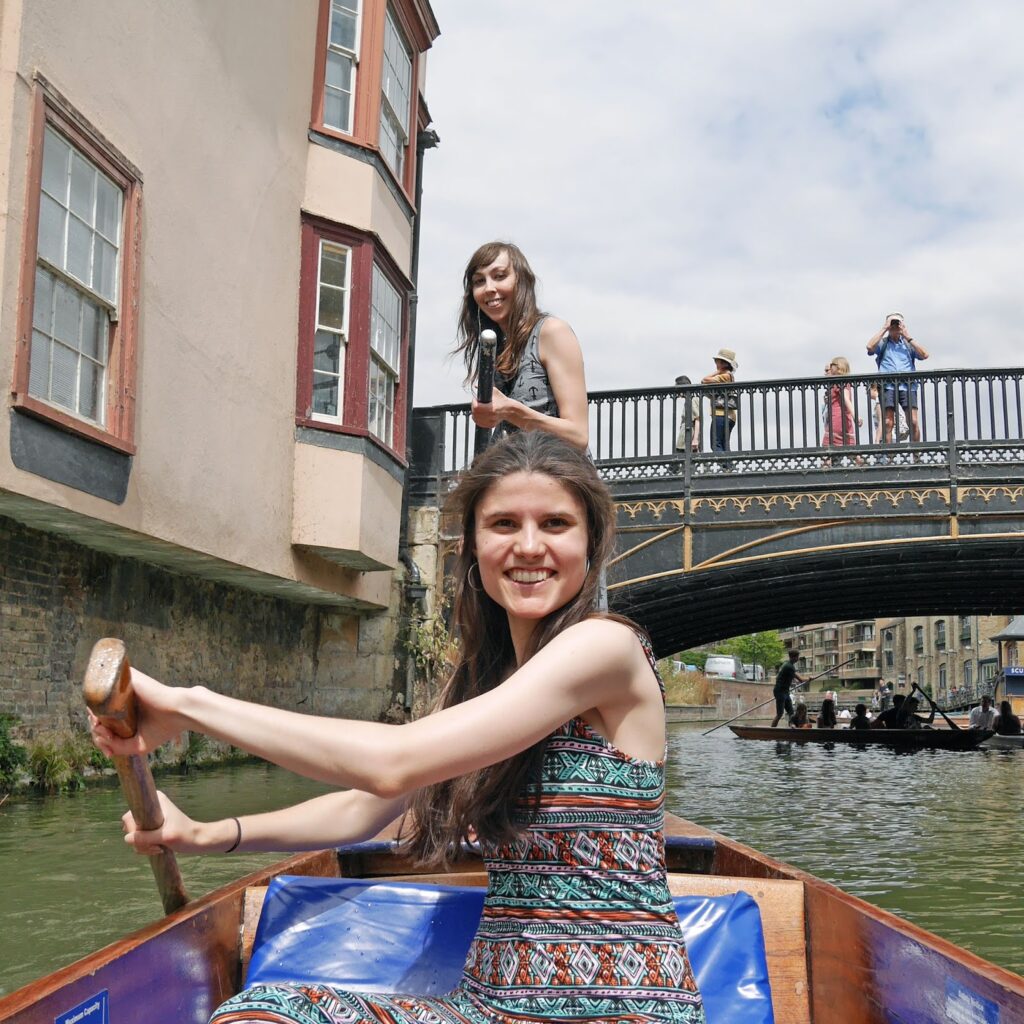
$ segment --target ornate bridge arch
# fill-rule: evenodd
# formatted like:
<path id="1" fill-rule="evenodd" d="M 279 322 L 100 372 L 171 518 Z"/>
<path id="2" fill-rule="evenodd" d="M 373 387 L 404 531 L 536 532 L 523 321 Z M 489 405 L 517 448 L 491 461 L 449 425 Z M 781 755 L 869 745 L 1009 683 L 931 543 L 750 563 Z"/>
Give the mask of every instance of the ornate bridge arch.
<path id="1" fill-rule="evenodd" d="M 609 602 L 648 628 L 660 655 L 742 632 L 813 621 L 901 614 L 1020 611 L 1024 596 L 1024 412 L 1021 369 L 979 372 L 951 371 L 881 380 L 917 396 L 920 436 L 875 443 L 870 426 L 875 410 L 867 390 L 879 377 L 847 377 L 860 426 L 845 446 L 830 444 L 828 417 L 821 419 L 836 379 L 756 382 L 729 388 L 676 388 L 591 394 L 591 450 L 618 503 L 619 546 L 609 570 Z M 470 423 L 465 405 L 416 410 L 417 451 L 409 476 L 413 504 L 433 504 L 470 455 Z M 730 452 L 709 453 L 710 422 L 719 398 L 737 407 Z"/>

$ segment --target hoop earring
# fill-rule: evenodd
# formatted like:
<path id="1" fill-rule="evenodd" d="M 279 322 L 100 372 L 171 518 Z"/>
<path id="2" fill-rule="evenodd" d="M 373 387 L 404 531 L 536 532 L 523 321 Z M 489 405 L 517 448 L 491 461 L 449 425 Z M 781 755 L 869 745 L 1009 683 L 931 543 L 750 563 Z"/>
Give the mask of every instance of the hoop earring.
<path id="1" fill-rule="evenodd" d="M 467 573 L 466 584 L 469 588 L 475 592 L 480 593 L 483 591 L 482 584 L 482 579 L 480 578 L 478 562 L 474 561 L 471 565 Z M 474 585 L 472 582 L 472 573 L 475 568 L 477 571 L 479 585 Z"/>
<path id="2" fill-rule="evenodd" d="M 585 572 L 585 576 L 589 576 L 591 568 L 591 561 L 589 557 L 586 560 Z"/>

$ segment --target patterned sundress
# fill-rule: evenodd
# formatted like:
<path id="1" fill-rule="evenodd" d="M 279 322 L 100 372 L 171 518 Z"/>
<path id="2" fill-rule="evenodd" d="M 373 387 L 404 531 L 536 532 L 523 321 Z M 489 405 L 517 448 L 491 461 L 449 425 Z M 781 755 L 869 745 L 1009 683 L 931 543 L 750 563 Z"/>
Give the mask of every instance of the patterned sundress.
<path id="1" fill-rule="evenodd" d="M 319 985 L 256 986 L 228 1000 L 212 1017 L 211 1024 L 270 1022 L 278 1024 L 522 1024 L 553 1021 L 567 1022 L 704 1024 L 705 1017 L 667 885 L 663 831 L 665 786 L 664 762 L 635 759 L 616 749 L 579 717 L 552 733 L 543 758 L 539 815 L 520 840 L 482 849 L 489 879 L 481 921 L 469 951 L 460 986 L 444 998 L 362 995 Z"/>

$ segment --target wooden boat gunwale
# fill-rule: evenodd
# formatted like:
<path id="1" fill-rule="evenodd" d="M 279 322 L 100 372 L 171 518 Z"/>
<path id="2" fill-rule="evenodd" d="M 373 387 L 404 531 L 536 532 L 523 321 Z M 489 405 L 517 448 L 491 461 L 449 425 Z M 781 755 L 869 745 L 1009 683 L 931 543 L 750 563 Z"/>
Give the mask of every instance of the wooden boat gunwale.
<path id="1" fill-rule="evenodd" d="M 952 979 L 1000 1010 L 999 1024 L 1024 1023 L 1024 979 L 895 915 L 875 907 L 807 873 L 718 834 L 669 815 L 665 834 L 691 837 L 699 841 L 677 853 L 669 852 L 669 869 L 756 879 L 786 879 L 803 882 L 808 1019 L 816 1024 L 857 1020 L 872 1024 L 889 1022 L 892 1001 L 908 998 L 905 967 Z M 116 989 L 121 1000 L 137 1000 L 141 1014 L 152 1014 L 154 990 L 174 991 L 179 984 L 185 987 L 175 1022 L 205 1021 L 212 1009 L 236 990 L 241 974 L 241 919 L 246 890 L 282 873 L 375 877 L 422 874 L 404 856 L 381 852 L 379 844 L 369 844 L 340 860 L 335 850 L 295 855 L 224 886 L 164 918 L 0 999 L 0 1024 L 51 1024 L 59 1015 L 102 989 Z M 480 869 L 479 860 L 469 856 L 455 868 L 453 883 L 461 872 Z M 938 1006 L 928 1006 L 917 1019 L 944 1019 Z M 111 1017 L 111 1024 L 120 1024 L 124 1018 Z M 137 1019 L 168 1019 L 141 1015 Z"/>

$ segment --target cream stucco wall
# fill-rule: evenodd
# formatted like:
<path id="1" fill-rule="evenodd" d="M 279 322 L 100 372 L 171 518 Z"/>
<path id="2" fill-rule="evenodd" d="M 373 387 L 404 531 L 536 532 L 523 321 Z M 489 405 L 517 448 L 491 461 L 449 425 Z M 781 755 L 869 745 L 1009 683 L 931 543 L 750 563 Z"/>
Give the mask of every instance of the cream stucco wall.
<path id="1" fill-rule="evenodd" d="M 308 142 L 318 0 L 177 0 L 173 5 L 145 0 L 106 0 L 101 4 L 68 3 L 63 0 L 3 0 L 4 43 L 0 48 L 0 201 L 4 202 L 1 243 L 0 374 L 11 380 L 33 72 L 38 71 L 143 173 L 143 207 L 136 445 L 127 498 L 120 506 L 14 468 L 8 455 L 9 415 L 0 418 L 0 490 L 31 503 L 40 502 L 210 559 L 375 604 L 387 603 L 387 573 L 354 573 L 292 546 L 296 445 L 294 419 L 301 209 L 376 232 L 401 268 L 408 270 L 411 229 L 372 167 Z M 375 500 L 396 507 L 400 490 L 393 480 L 374 491 Z M 329 511 L 340 518 L 368 510 L 342 497 Z"/>

